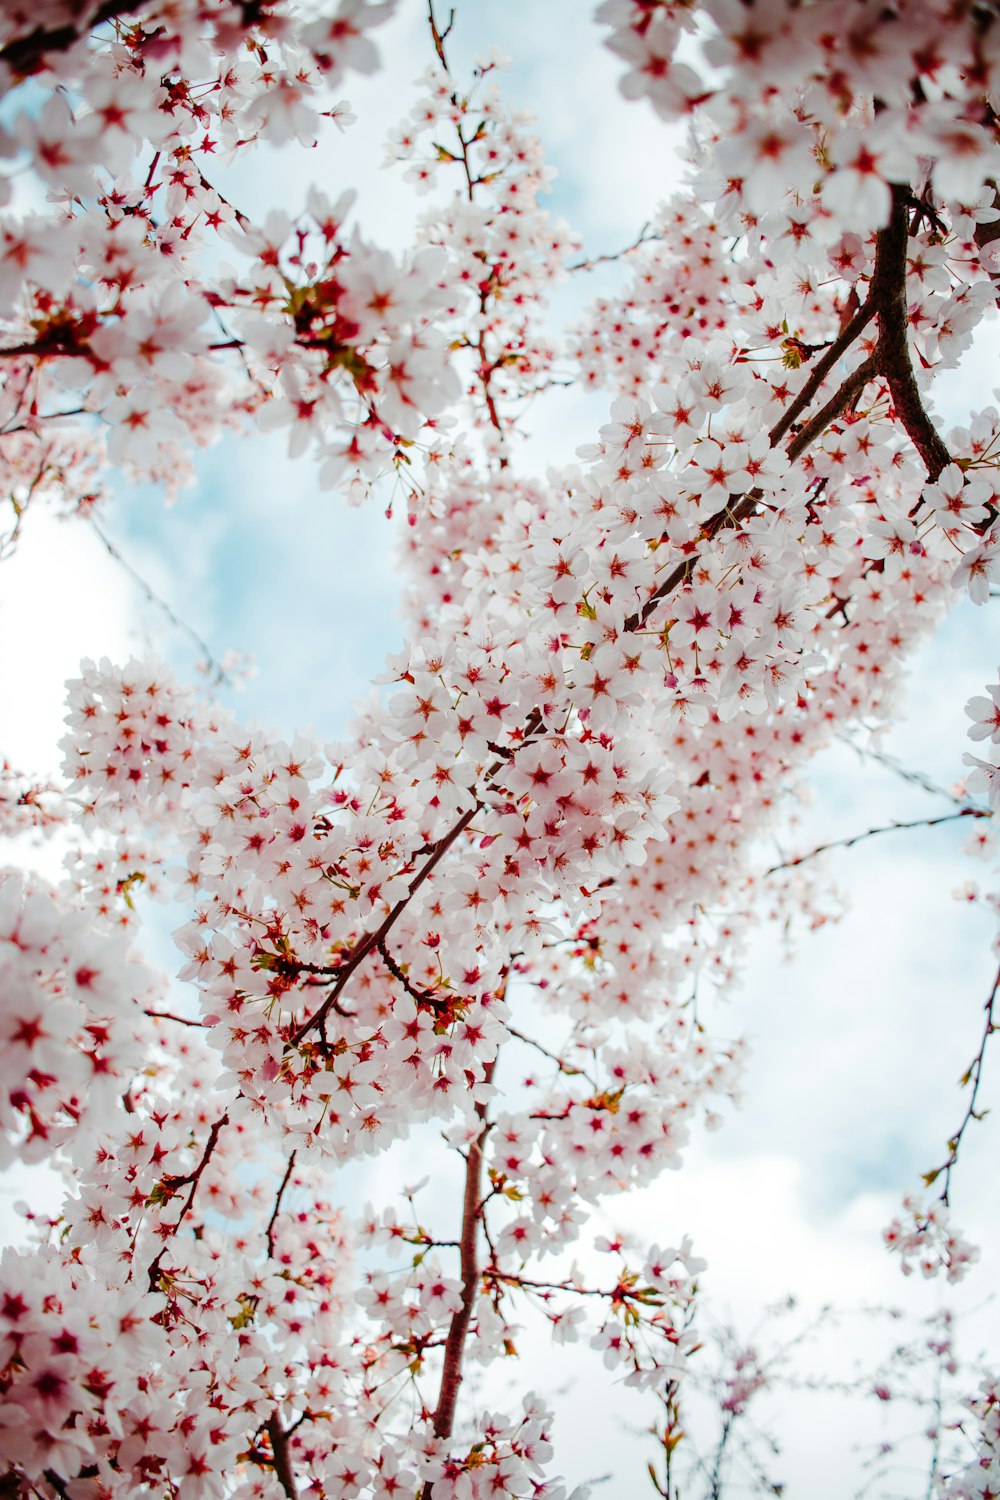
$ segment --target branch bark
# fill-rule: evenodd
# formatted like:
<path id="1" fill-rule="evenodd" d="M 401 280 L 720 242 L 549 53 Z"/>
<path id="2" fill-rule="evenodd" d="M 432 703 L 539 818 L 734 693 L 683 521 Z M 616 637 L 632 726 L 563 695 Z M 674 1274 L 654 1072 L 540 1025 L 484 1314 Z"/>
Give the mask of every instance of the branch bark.
<path id="1" fill-rule="evenodd" d="M 297 1493 L 287 1441 L 288 1436 L 282 1425 L 277 1411 L 266 1423 L 266 1430 L 269 1436 L 274 1460 L 275 1473 L 288 1500 L 297 1500 Z"/>
<path id="2" fill-rule="evenodd" d="M 464 1349 L 480 1280 L 480 1269 L 478 1255 L 479 1228 L 483 1209 L 482 1177 L 483 1147 L 490 1128 L 486 1103 L 478 1103 L 475 1108 L 482 1127 L 469 1147 L 466 1163 L 461 1234 L 459 1243 L 462 1285 L 461 1305 L 452 1316 L 446 1338 L 438 1399 L 432 1419 L 434 1434 L 441 1439 L 446 1439 L 452 1435 L 459 1392 L 463 1375 Z M 491 1082 L 495 1067 L 494 1061 L 486 1066 L 485 1082 Z M 432 1485 L 425 1482 L 421 1500 L 430 1500 Z"/>
<path id="3" fill-rule="evenodd" d="M 906 285 L 906 266 L 909 223 L 907 210 L 910 197 L 908 185 L 894 184 L 890 221 L 878 236 L 872 295 L 877 305 L 879 324 L 877 355 L 879 370 L 888 384 L 896 414 L 921 457 L 932 484 L 951 461 L 951 455 L 924 408 L 914 372 L 908 344 L 908 319 Z"/>
<path id="4" fill-rule="evenodd" d="M 876 315 L 876 304 L 874 296 L 870 295 L 841 334 L 814 365 L 809 379 L 769 432 L 771 446 L 775 446 L 789 430 L 799 415 L 810 405 L 827 375 L 836 363 L 848 350 Z"/>
<path id="5" fill-rule="evenodd" d="M 906 821 L 894 821 L 890 824 L 873 827 L 852 835 L 824 843 L 801 855 L 775 864 L 764 872 L 765 877 L 799 866 L 827 852 L 837 849 L 848 849 L 865 840 L 890 832 L 911 830 L 918 828 L 930 828 L 964 819 L 992 818 L 993 813 L 989 810 L 973 806 L 964 806 L 956 812 Z"/>
<path id="6" fill-rule="evenodd" d="M 21 78 L 27 78 L 40 71 L 48 54 L 67 51 L 73 46 L 90 30 L 116 17 L 130 15 L 140 7 L 141 0 L 106 0 L 76 24 L 52 28 L 38 27 L 26 35 L 14 39 L 0 49 L 0 61 L 8 66 L 14 74 Z"/>

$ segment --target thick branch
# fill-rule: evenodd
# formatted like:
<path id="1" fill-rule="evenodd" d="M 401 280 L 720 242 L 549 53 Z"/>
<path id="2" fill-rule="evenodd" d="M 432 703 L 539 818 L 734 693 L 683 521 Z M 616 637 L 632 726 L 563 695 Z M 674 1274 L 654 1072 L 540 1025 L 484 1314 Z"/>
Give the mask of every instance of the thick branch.
<path id="1" fill-rule="evenodd" d="M 440 1438 L 448 1438 L 452 1433 L 457 1400 L 462 1377 L 464 1346 L 479 1285 L 478 1236 L 481 1211 L 483 1148 L 489 1128 L 486 1118 L 486 1104 L 476 1105 L 476 1112 L 482 1124 L 480 1131 L 469 1147 L 466 1163 L 460 1254 L 462 1283 L 461 1306 L 452 1316 L 446 1340 L 439 1398 L 433 1417 L 434 1432 Z M 486 1083 L 492 1078 L 494 1065 L 490 1064 L 486 1071 Z"/>
<path id="2" fill-rule="evenodd" d="M 441 1379 L 437 1404 L 432 1417 L 434 1433 L 440 1439 L 451 1437 L 461 1381 L 465 1344 L 480 1283 L 478 1239 L 483 1210 L 482 1183 L 483 1147 L 490 1128 L 486 1103 L 477 1103 L 476 1112 L 482 1127 L 469 1147 L 466 1164 L 461 1235 L 459 1243 L 462 1284 L 461 1305 L 451 1318 L 445 1344 Z M 487 1065 L 484 1076 L 487 1083 L 491 1082 L 495 1067 L 495 1061 Z M 430 1500 L 432 1485 L 428 1482 L 423 1487 L 422 1500 Z"/>
<path id="3" fill-rule="evenodd" d="M 837 391 L 812 419 L 800 429 L 786 450 L 789 458 L 793 462 L 840 416 L 857 400 L 866 385 L 880 373 L 880 364 L 877 354 L 865 361 L 845 379 Z"/>
<path id="4" fill-rule="evenodd" d="M 297 1494 L 287 1441 L 288 1435 L 282 1426 L 279 1415 L 275 1413 L 266 1424 L 266 1430 L 270 1439 L 274 1462 L 275 1473 L 288 1500 L 297 1500 Z"/>
<path id="5" fill-rule="evenodd" d="M 29 77 L 41 69 L 47 54 L 67 51 L 78 42 L 86 32 L 115 17 L 129 15 L 139 8 L 141 0 L 106 0 L 91 13 L 82 18 L 78 24 L 52 28 L 38 27 L 31 33 L 8 42 L 0 51 L 0 60 L 16 75 L 22 78 Z"/>
<path id="6" fill-rule="evenodd" d="M 909 351 L 906 281 L 909 187 L 894 183 L 892 209 L 889 223 L 878 235 L 872 294 L 877 305 L 879 321 L 878 359 L 879 371 L 887 381 L 896 414 L 921 457 L 932 483 L 951 461 L 951 455 L 923 406 Z"/>

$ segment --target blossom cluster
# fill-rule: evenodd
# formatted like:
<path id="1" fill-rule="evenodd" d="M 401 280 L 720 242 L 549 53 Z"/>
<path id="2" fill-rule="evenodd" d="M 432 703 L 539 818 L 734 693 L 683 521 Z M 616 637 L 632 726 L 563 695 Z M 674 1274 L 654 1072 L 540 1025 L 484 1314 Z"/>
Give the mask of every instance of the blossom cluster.
<path id="1" fill-rule="evenodd" d="M 970 8 L 956 26 L 950 0 L 905 0 L 876 12 L 863 0 L 832 8 L 777 4 L 760 11 L 728 0 L 706 0 L 695 8 L 681 0 L 603 0 L 596 17 L 612 29 L 606 43 L 628 66 L 620 85 L 628 98 L 646 97 L 660 115 L 670 120 L 696 110 L 719 144 L 702 183 L 703 197 L 755 218 L 763 218 L 789 188 L 809 196 L 818 176 L 822 203 L 832 226 L 848 216 L 855 230 L 879 228 L 889 219 L 892 183 L 926 181 L 935 194 L 972 201 L 1000 162 L 990 111 L 981 108 L 1000 83 L 1000 60 L 993 17 L 980 29 Z"/>
<path id="2" fill-rule="evenodd" d="M 38 1163 L 60 1150 L 73 1150 L 115 1111 L 117 1099 L 144 1056 L 140 1006 L 155 990 L 154 976 L 116 939 L 96 928 L 92 916 L 84 907 L 66 902 L 39 880 L 27 881 L 10 871 L 0 876 L 0 989 L 9 1000 L 0 1019 L 0 1124 L 0 1163 L 6 1167 L 14 1157 Z"/>
<path id="3" fill-rule="evenodd" d="M 372 72 L 379 58 L 368 32 L 388 18 L 392 4 L 345 0 L 332 15 L 303 24 L 283 3 L 257 7 L 250 25 L 239 8 L 223 3 L 158 4 L 153 0 L 89 39 L 76 6 L 51 5 L 45 24 L 23 34 L 20 14 L 8 11 L 0 37 L 10 126 L 3 143 L 14 170 L 0 186 L 0 339 L 4 368 L 0 454 L 18 508 L 41 487 L 86 510 L 102 496 L 89 476 L 103 459 L 174 488 L 190 474 L 188 450 L 267 408 L 270 423 L 294 422 L 293 448 L 315 444 L 324 484 L 355 474 L 360 484 L 392 464 L 454 390 L 446 344 L 433 325 L 445 297 L 439 259 L 423 253 L 402 264 L 344 229 L 350 194 L 333 204 L 315 190 L 296 221 L 275 212 L 258 226 L 223 194 L 224 164 L 262 141 L 314 143 L 324 117 L 345 117 L 328 93 L 349 71 Z M 47 195 L 44 207 L 14 188 L 27 171 Z M 225 264 L 234 249 L 246 269 Z"/>
<path id="4" fill-rule="evenodd" d="M 973 721 L 968 731 L 969 737 L 975 742 L 987 741 L 992 748 L 1000 744 L 1000 681 L 986 686 L 987 696 L 977 696 L 968 701 L 965 711 L 968 717 Z M 987 760 L 967 752 L 963 758 L 964 763 L 974 768 L 968 782 L 971 789 L 986 791 L 993 811 L 1000 811 L 1000 767 L 997 763 L 997 750 L 990 749 L 991 759 Z"/>
<path id="5" fill-rule="evenodd" d="M 916 1265 L 926 1279 L 943 1270 L 948 1281 L 955 1282 L 963 1278 L 971 1265 L 979 1259 L 980 1252 L 951 1226 L 949 1209 L 939 1200 L 926 1207 L 910 1195 L 903 1199 L 904 1218 L 894 1218 L 882 1233 L 887 1247 L 901 1256 L 903 1274 L 910 1275 Z"/>
<path id="6" fill-rule="evenodd" d="M 949 1476 L 940 1483 L 940 1493 L 944 1500 L 988 1500 L 1000 1491 L 1000 1383 L 995 1379 L 984 1381 L 980 1394 L 969 1404 L 979 1430 L 976 1435 L 977 1451 L 975 1458 L 963 1469 Z"/>

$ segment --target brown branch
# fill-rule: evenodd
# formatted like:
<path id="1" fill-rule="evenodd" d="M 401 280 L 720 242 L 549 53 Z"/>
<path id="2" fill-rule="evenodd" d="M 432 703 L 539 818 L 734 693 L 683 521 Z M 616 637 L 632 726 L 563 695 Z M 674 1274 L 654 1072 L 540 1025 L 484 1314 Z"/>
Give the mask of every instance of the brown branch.
<path id="1" fill-rule="evenodd" d="M 270 1440 L 274 1463 L 274 1471 L 288 1500 L 296 1500 L 297 1494 L 288 1446 L 288 1434 L 282 1426 L 279 1415 L 276 1411 L 264 1426 Z"/>
<path id="2" fill-rule="evenodd" d="M 418 1006 L 438 1012 L 449 1003 L 447 997 L 416 987 L 391 953 L 384 941 L 378 944 L 378 954 L 388 970 Z"/>
<path id="3" fill-rule="evenodd" d="M 964 1117 L 958 1129 L 948 1142 L 949 1156 L 942 1166 L 925 1175 L 925 1181 L 929 1187 L 941 1172 L 945 1173 L 944 1186 L 939 1198 L 948 1206 L 952 1168 L 956 1165 L 963 1136 L 971 1121 L 982 1119 L 985 1112 L 976 1113 L 976 1104 L 981 1082 L 983 1064 L 989 1037 L 999 1028 L 993 1017 L 995 1004 L 1000 987 L 1000 970 L 998 970 L 984 1008 L 985 1016 L 983 1031 L 978 1051 L 962 1078 L 961 1085 L 966 1087 L 971 1081 L 972 1089 Z"/>
<path id="4" fill-rule="evenodd" d="M 462 1287 L 460 1307 L 453 1313 L 446 1338 L 438 1400 L 432 1418 L 434 1433 L 440 1439 L 447 1439 L 452 1433 L 458 1396 L 462 1378 L 464 1347 L 481 1278 L 478 1257 L 478 1232 L 483 1209 L 482 1190 L 483 1147 L 490 1128 L 486 1103 L 476 1103 L 476 1113 L 481 1123 L 480 1131 L 470 1144 L 466 1160 L 460 1252 Z M 496 1060 L 486 1066 L 484 1077 L 487 1084 L 492 1080 Z M 423 1500 L 430 1500 L 431 1484 L 426 1482 L 422 1491 Z"/>
<path id="5" fill-rule="evenodd" d="M 448 23 L 442 30 L 438 27 L 435 16 L 433 0 L 428 0 L 428 19 L 435 51 L 443 68 L 450 73 L 445 51 L 444 45 L 453 28 L 455 21 L 455 8 L 450 9 Z"/>
<path id="6" fill-rule="evenodd" d="M 67 51 L 79 41 L 86 32 L 115 17 L 131 14 L 140 7 L 141 0 L 106 0 L 89 15 L 82 18 L 79 24 L 52 28 L 38 27 L 26 35 L 16 38 L 0 48 L 0 60 L 19 78 L 26 78 L 40 71 L 48 54 Z"/>
<path id="7" fill-rule="evenodd" d="M 273 1257 L 274 1249 L 274 1229 L 280 1209 L 282 1198 L 291 1176 L 296 1158 L 297 1153 L 294 1149 L 290 1154 L 275 1200 L 271 1215 L 266 1230 L 266 1242 L 269 1259 Z"/>
<path id="8" fill-rule="evenodd" d="M 163 1019 L 194 1028 L 206 1029 L 208 1023 L 188 1018 L 171 1013 L 145 1007 L 143 1013 L 150 1018 Z"/>
<path id="9" fill-rule="evenodd" d="M 517 1273 L 506 1272 L 493 1265 L 483 1270 L 483 1279 L 497 1285 L 506 1285 L 541 1294 L 542 1300 L 547 1300 L 551 1293 L 560 1292 L 569 1295 L 602 1299 L 619 1306 L 627 1304 L 632 1301 L 647 1305 L 651 1305 L 642 1288 L 637 1290 L 619 1283 L 609 1289 L 582 1286 L 569 1280 L 558 1282 L 529 1279 Z"/>
<path id="10" fill-rule="evenodd" d="M 171 1194 L 181 1187 L 190 1184 L 190 1190 L 178 1218 L 172 1225 L 166 1226 L 171 1237 L 175 1234 L 191 1209 L 201 1177 L 214 1152 L 220 1133 L 229 1120 L 228 1110 L 212 1124 L 200 1161 L 192 1172 L 182 1176 L 164 1177 L 162 1186 Z M 148 1276 L 150 1290 L 157 1290 L 159 1265 L 166 1251 L 166 1241 L 149 1267 Z"/>
<path id="11" fill-rule="evenodd" d="M 828 373 L 855 341 L 877 312 L 875 298 L 870 295 L 841 334 L 815 364 L 808 380 L 769 432 L 771 446 L 775 446 L 789 430 L 799 414 L 809 406 Z"/>
<path id="12" fill-rule="evenodd" d="M 434 846 L 430 856 L 411 882 L 406 894 L 393 906 L 377 930 L 369 934 L 358 946 L 338 973 L 330 993 L 316 1012 L 302 1023 L 291 1038 L 291 1046 L 298 1046 L 302 1039 L 315 1027 L 323 1028 L 326 1017 L 336 1004 L 350 977 L 373 949 L 382 943 L 414 894 L 429 876 L 440 861 L 472 821 L 481 804 L 477 801 Z"/>
<path id="13" fill-rule="evenodd" d="M 929 828 L 967 818 L 992 818 L 991 810 L 966 805 L 956 812 L 908 821 L 894 821 L 889 824 L 870 828 L 851 836 L 824 843 L 797 857 L 777 863 L 764 872 L 765 877 L 796 867 L 834 849 L 849 848 L 872 837 L 891 832 L 920 828 Z"/>
<path id="14" fill-rule="evenodd" d="M 923 406 L 909 351 L 906 279 L 910 189 L 907 185 L 893 184 L 892 210 L 888 224 L 878 233 L 872 294 L 878 308 L 879 332 L 877 351 L 880 372 L 887 381 L 895 412 L 922 460 L 932 483 L 951 461 L 951 455 Z"/>
<path id="15" fill-rule="evenodd" d="M 880 373 L 880 365 L 877 353 L 865 361 L 845 379 L 837 391 L 812 419 L 798 431 L 786 450 L 790 461 L 794 462 L 823 432 L 857 400 L 866 385 Z"/>
<path id="16" fill-rule="evenodd" d="M 647 243 L 662 240 L 663 236 L 652 230 L 648 222 L 643 225 L 635 239 L 625 246 L 616 251 L 601 254 L 568 264 L 566 269 L 571 272 L 591 269 L 600 264 L 617 262 Z"/>

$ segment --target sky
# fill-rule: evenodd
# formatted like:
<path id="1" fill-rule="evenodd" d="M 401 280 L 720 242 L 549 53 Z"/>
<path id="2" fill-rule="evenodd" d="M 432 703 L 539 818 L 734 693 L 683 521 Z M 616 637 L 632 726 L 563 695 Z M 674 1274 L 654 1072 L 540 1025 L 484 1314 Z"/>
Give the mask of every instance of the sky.
<path id="1" fill-rule="evenodd" d="M 710 1028 L 752 1040 L 745 1101 L 717 1133 L 695 1139 L 681 1172 L 602 1211 L 608 1225 L 674 1244 L 687 1232 L 710 1264 L 704 1282 L 711 1318 L 750 1331 L 770 1303 L 792 1294 L 807 1312 L 831 1300 L 849 1309 L 904 1306 L 909 1328 L 942 1303 L 941 1286 L 905 1278 L 881 1246 L 881 1230 L 923 1171 L 937 1164 L 965 1105 L 956 1083 L 977 1048 L 982 1007 L 995 969 L 989 924 L 952 893 L 986 872 L 962 853 L 962 831 L 947 827 L 886 835 L 830 857 L 829 870 L 847 906 L 841 922 L 800 938 L 790 961 L 773 931 L 758 934 L 742 985 L 705 1018 Z M 338 735 L 401 635 L 391 558 L 396 526 L 375 504 L 357 511 L 319 489 L 308 457 L 290 465 L 277 436 L 225 441 L 199 456 L 197 485 L 168 509 L 156 491 L 123 487 L 101 525 L 132 566 L 221 655 L 232 647 L 251 653 L 257 673 L 233 702 L 240 715 L 282 729 Z M 628 244 L 676 179 L 675 138 L 643 105 L 626 105 L 616 94 L 617 67 L 579 0 L 460 0 L 451 56 L 457 71 L 495 42 L 513 61 L 501 84 L 512 105 L 532 108 L 557 178 L 548 206 L 580 230 L 588 254 Z M 57 767 L 64 683 L 84 656 L 125 657 L 152 649 L 190 676 L 196 653 L 82 523 L 35 515 L 0 578 L 0 684 L 6 754 L 40 772 Z M 382 165 L 381 133 L 405 111 L 414 76 L 430 58 L 422 3 L 403 0 L 400 16 L 378 36 L 386 66 L 370 80 L 349 80 L 358 125 L 311 151 L 261 151 L 228 177 L 226 193 L 251 212 L 276 204 L 296 209 L 314 179 L 330 194 L 358 186 L 358 220 L 376 243 L 402 248 L 419 207 Z M 557 1467 L 574 1481 L 611 1474 L 594 1492 L 604 1500 L 631 1500 L 645 1491 L 650 1410 L 609 1380 L 599 1360 L 529 1342 L 533 1381 L 558 1390 Z M 967 697 L 982 691 L 997 665 L 996 606 L 962 605 L 913 662 L 903 717 L 883 748 L 950 787 L 961 775 Z M 865 1456 L 900 1419 L 895 1405 L 779 1388 L 763 1407 L 784 1451 L 774 1467 L 793 1500 L 844 1500 L 865 1483 Z M 955 1219 L 982 1248 L 981 1265 L 945 1300 L 955 1308 L 965 1354 L 1000 1345 L 1000 1312 L 990 1299 L 1000 1272 L 1000 1211 L 994 1123 L 989 1119 L 968 1134 L 955 1182 Z M 946 811 L 946 805 L 838 744 L 814 764 L 798 848 L 888 822 Z M 567 461 L 604 418 L 604 399 L 557 392 L 533 409 L 523 467 Z M 826 1375 L 875 1361 L 903 1326 L 856 1310 L 809 1355 Z M 943 380 L 939 408 L 958 421 L 971 392 L 981 406 L 995 381 L 996 330 L 988 329 L 958 376 Z M 348 1183 L 351 1193 L 390 1200 L 398 1182 L 421 1176 L 418 1138 Z M 555 309 L 561 317 L 616 282 L 614 271 L 575 281 Z M 913 1500 L 924 1486 L 905 1470 L 867 1492 Z M 984 1105 L 1000 1105 L 1000 1062 L 988 1056 Z M 0 1206 L 45 1186 L 20 1174 L 5 1187 Z M 763 1347 L 782 1334 L 769 1316 L 759 1331 Z M 159 957 L 174 962 L 161 934 Z"/>

